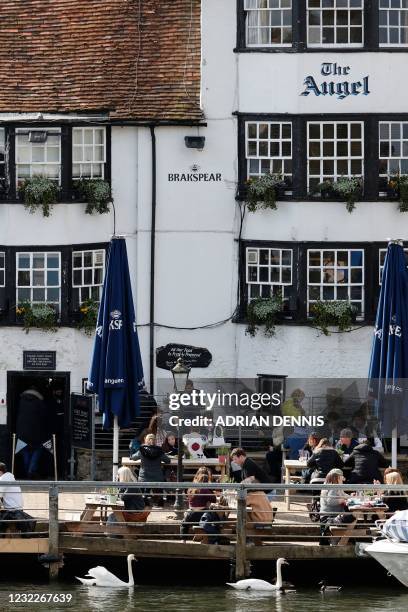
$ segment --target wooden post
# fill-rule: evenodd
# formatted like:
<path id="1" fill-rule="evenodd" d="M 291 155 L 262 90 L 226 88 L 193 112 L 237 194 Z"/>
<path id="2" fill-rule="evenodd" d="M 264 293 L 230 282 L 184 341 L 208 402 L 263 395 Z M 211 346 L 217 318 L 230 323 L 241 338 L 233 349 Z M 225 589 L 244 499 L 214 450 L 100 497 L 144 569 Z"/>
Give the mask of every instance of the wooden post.
<path id="1" fill-rule="evenodd" d="M 237 492 L 237 523 L 235 565 L 235 578 L 238 580 L 245 578 L 247 573 L 246 552 L 246 523 L 247 493 L 246 489 L 239 488 Z"/>
<path id="2" fill-rule="evenodd" d="M 49 555 L 57 558 L 59 555 L 59 534 L 58 511 L 58 486 L 52 484 L 49 489 Z M 49 563 L 49 576 L 50 580 L 54 580 L 58 578 L 59 566 L 59 561 L 53 561 Z"/>

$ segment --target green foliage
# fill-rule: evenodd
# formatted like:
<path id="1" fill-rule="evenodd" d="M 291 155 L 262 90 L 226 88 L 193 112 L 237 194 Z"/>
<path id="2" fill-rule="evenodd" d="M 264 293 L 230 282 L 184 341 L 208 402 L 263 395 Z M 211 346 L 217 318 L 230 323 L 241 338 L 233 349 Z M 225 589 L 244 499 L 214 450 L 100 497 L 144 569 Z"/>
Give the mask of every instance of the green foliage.
<path id="1" fill-rule="evenodd" d="M 275 326 L 278 319 L 278 315 L 282 310 L 282 297 L 280 293 L 276 295 L 268 298 L 255 298 L 247 305 L 247 316 L 248 324 L 246 329 L 246 333 L 254 337 L 258 330 L 258 326 L 262 325 L 266 327 L 264 331 L 265 336 L 270 337 L 275 334 Z"/>
<path id="2" fill-rule="evenodd" d="M 331 197 L 335 198 L 338 197 L 346 202 L 346 208 L 350 213 L 354 210 L 356 202 L 361 198 L 363 187 L 362 179 L 355 177 L 348 177 L 342 176 L 336 181 L 329 181 L 327 180 L 321 183 L 316 186 L 315 193 L 321 193 L 322 197 Z"/>
<path id="3" fill-rule="evenodd" d="M 85 209 L 86 214 L 92 214 L 95 212 L 100 214 L 109 213 L 109 208 L 108 204 L 112 201 L 111 189 L 110 185 L 107 181 L 100 179 L 81 179 L 76 181 L 75 186 L 78 191 L 80 197 L 84 199 L 87 203 L 86 210 Z"/>
<path id="4" fill-rule="evenodd" d="M 19 185 L 18 190 L 19 196 L 23 199 L 25 208 L 29 210 L 30 213 L 34 213 L 41 208 L 44 217 L 49 217 L 53 206 L 57 202 L 59 193 L 59 187 L 57 183 L 49 178 L 41 175 L 37 175 L 25 180 Z"/>
<path id="5" fill-rule="evenodd" d="M 78 325 L 78 329 L 82 330 L 86 335 L 91 336 L 95 330 L 98 314 L 99 306 L 99 302 L 92 299 L 88 299 L 83 302 L 80 307 L 80 321 Z"/>
<path id="6" fill-rule="evenodd" d="M 275 210 L 277 209 L 276 200 L 278 192 L 284 190 L 286 186 L 285 182 L 280 174 L 265 174 L 248 180 L 247 203 L 248 209 L 251 213 L 261 209 L 270 209 Z"/>
<path id="7" fill-rule="evenodd" d="M 27 334 L 33 328 L 41 329 L 42 331 L 57 332 L 57 313 L 55 309 L 52 305 L 45 303 L 32 304 L 29 302 L 23 302 L 16 307 L 16 314 L 23 319 L 23 329 Z"/>
<path id="8" fill-rule="evenodd" d="M 318 301 L 312 305 L 311 313 L 313 316 L 313 326 L 321 331 L 326 336 L 330 335 L 328 328 L 329 326 L 333 326 L 337 327 L 339 331 L 346 331 L 351 328 L 355 317 L 356 308 L 347 301 L 343 300 L 336 300 L 332 301 Z"/>
<path id="9" fill-rule="evenodd" d="M 388 185 L 392 190 L 394 190 L 399 200 L 399 208 L 400 212 L 408 212 L 408 175 L 399 175 L 394 177 L 390 177 Z"/>

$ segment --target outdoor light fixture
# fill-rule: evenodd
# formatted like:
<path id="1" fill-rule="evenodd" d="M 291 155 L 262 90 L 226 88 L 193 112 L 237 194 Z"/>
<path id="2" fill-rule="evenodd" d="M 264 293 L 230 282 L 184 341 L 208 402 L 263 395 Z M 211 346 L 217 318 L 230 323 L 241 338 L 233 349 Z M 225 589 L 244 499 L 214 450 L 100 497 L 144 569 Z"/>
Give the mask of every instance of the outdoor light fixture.
<path id="1" fill-rule="evenodd" d="M 191 148 L 199 150 L 203 150 L 205 145 L 205 137 L 203 136 L 185 136 L 184 141 L 185 139 L 185 145 L 187 148 Z"/>
<path id="2" fill-rule="evenodd" d="M 179 358 L 174 366 L 171 370 L 174 384 L 174 391 L 177 393 L 181 393 L 185 391 L 191 368 L 185 365 L 181 357 Z M 183 437 L 181 428 L 179 424 L 177 434 L 178 447 L 177 452 L 177 482 L 181 482 L 183 478 Z M 182 494 L 180 489 L 176 489 L 175 501 L 174 506 L 177 518 L 181 518 L 183 515 L 183 507 L 184 507 Z"/>
<path id="3" fill-rule="evenodd" d="M 41 130 L 34 130 L 29 132 L 29 142 L 34 143 L 43 143 L 47 141 L 47 131 Z"/>
<path id="4" fill-rule="evenodd" d="M 175 392 L 181 393 L 185 390 L 190 371 L 191 368 L 185 365 L 181 357 L 176 361 L 176 365 L 171 369 L 174 383 L 174 388 Z"/>

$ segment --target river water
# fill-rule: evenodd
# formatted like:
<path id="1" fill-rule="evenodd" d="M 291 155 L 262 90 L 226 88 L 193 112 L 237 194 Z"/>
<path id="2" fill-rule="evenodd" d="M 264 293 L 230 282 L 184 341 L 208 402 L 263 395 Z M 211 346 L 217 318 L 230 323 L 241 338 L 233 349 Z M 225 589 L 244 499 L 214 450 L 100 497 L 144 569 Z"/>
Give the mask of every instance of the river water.
<path id="1" fill-rule="evenodd" d="M 408 608 L 408 590 L 398 586 L 394 588 L 344 588 L 341 592 L 321 594 L 317 589 L 300 589 L 295 593 L 286 594 L 238 592 L 226 587 L 185 587 L 137 586 L 131 589 L 113 589 L 97 587 L 87 587 L 64 583 L 52 585 L 19 583 L 11 584 L 0 583 L 0 610 L 11 611 L 26 610 L 45 610 L 79 612 L 129 612 L 133 611 L 150 612 L 157 610 L 165 612 L 317 612 L 349 612 L 353 610 L 376 612 L 406 612 Z M 15 593 L 31 595 L 56 594 L 64 593 L 72 596 L 71 602 L 66 604 L 50 603 L 20 603 L 11 601 L 10 595 Z"/>

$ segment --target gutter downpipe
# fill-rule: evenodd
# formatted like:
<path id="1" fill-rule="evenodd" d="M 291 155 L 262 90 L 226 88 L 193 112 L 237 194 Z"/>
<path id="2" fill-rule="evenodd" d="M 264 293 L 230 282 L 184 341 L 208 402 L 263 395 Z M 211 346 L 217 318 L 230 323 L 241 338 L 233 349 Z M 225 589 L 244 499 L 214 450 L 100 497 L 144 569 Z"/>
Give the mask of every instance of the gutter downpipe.
<path id="1" fill-rule="evenodd" d="M 149 323 L 150 329 L 150 344 L 149 367 L 149 387 L 150 395 L 154 395 L 154 339 L 155 303 L 155 250 L 156 228 L 157 183 L 157 168 L 156 145 L 156 140 L 155 125 L 151 123 L 150 127 L 152 158 L 152 178 L 151 191 L 152 195 L 151 202 L 151 228 L 150 251 L 150 319 Z"/>

